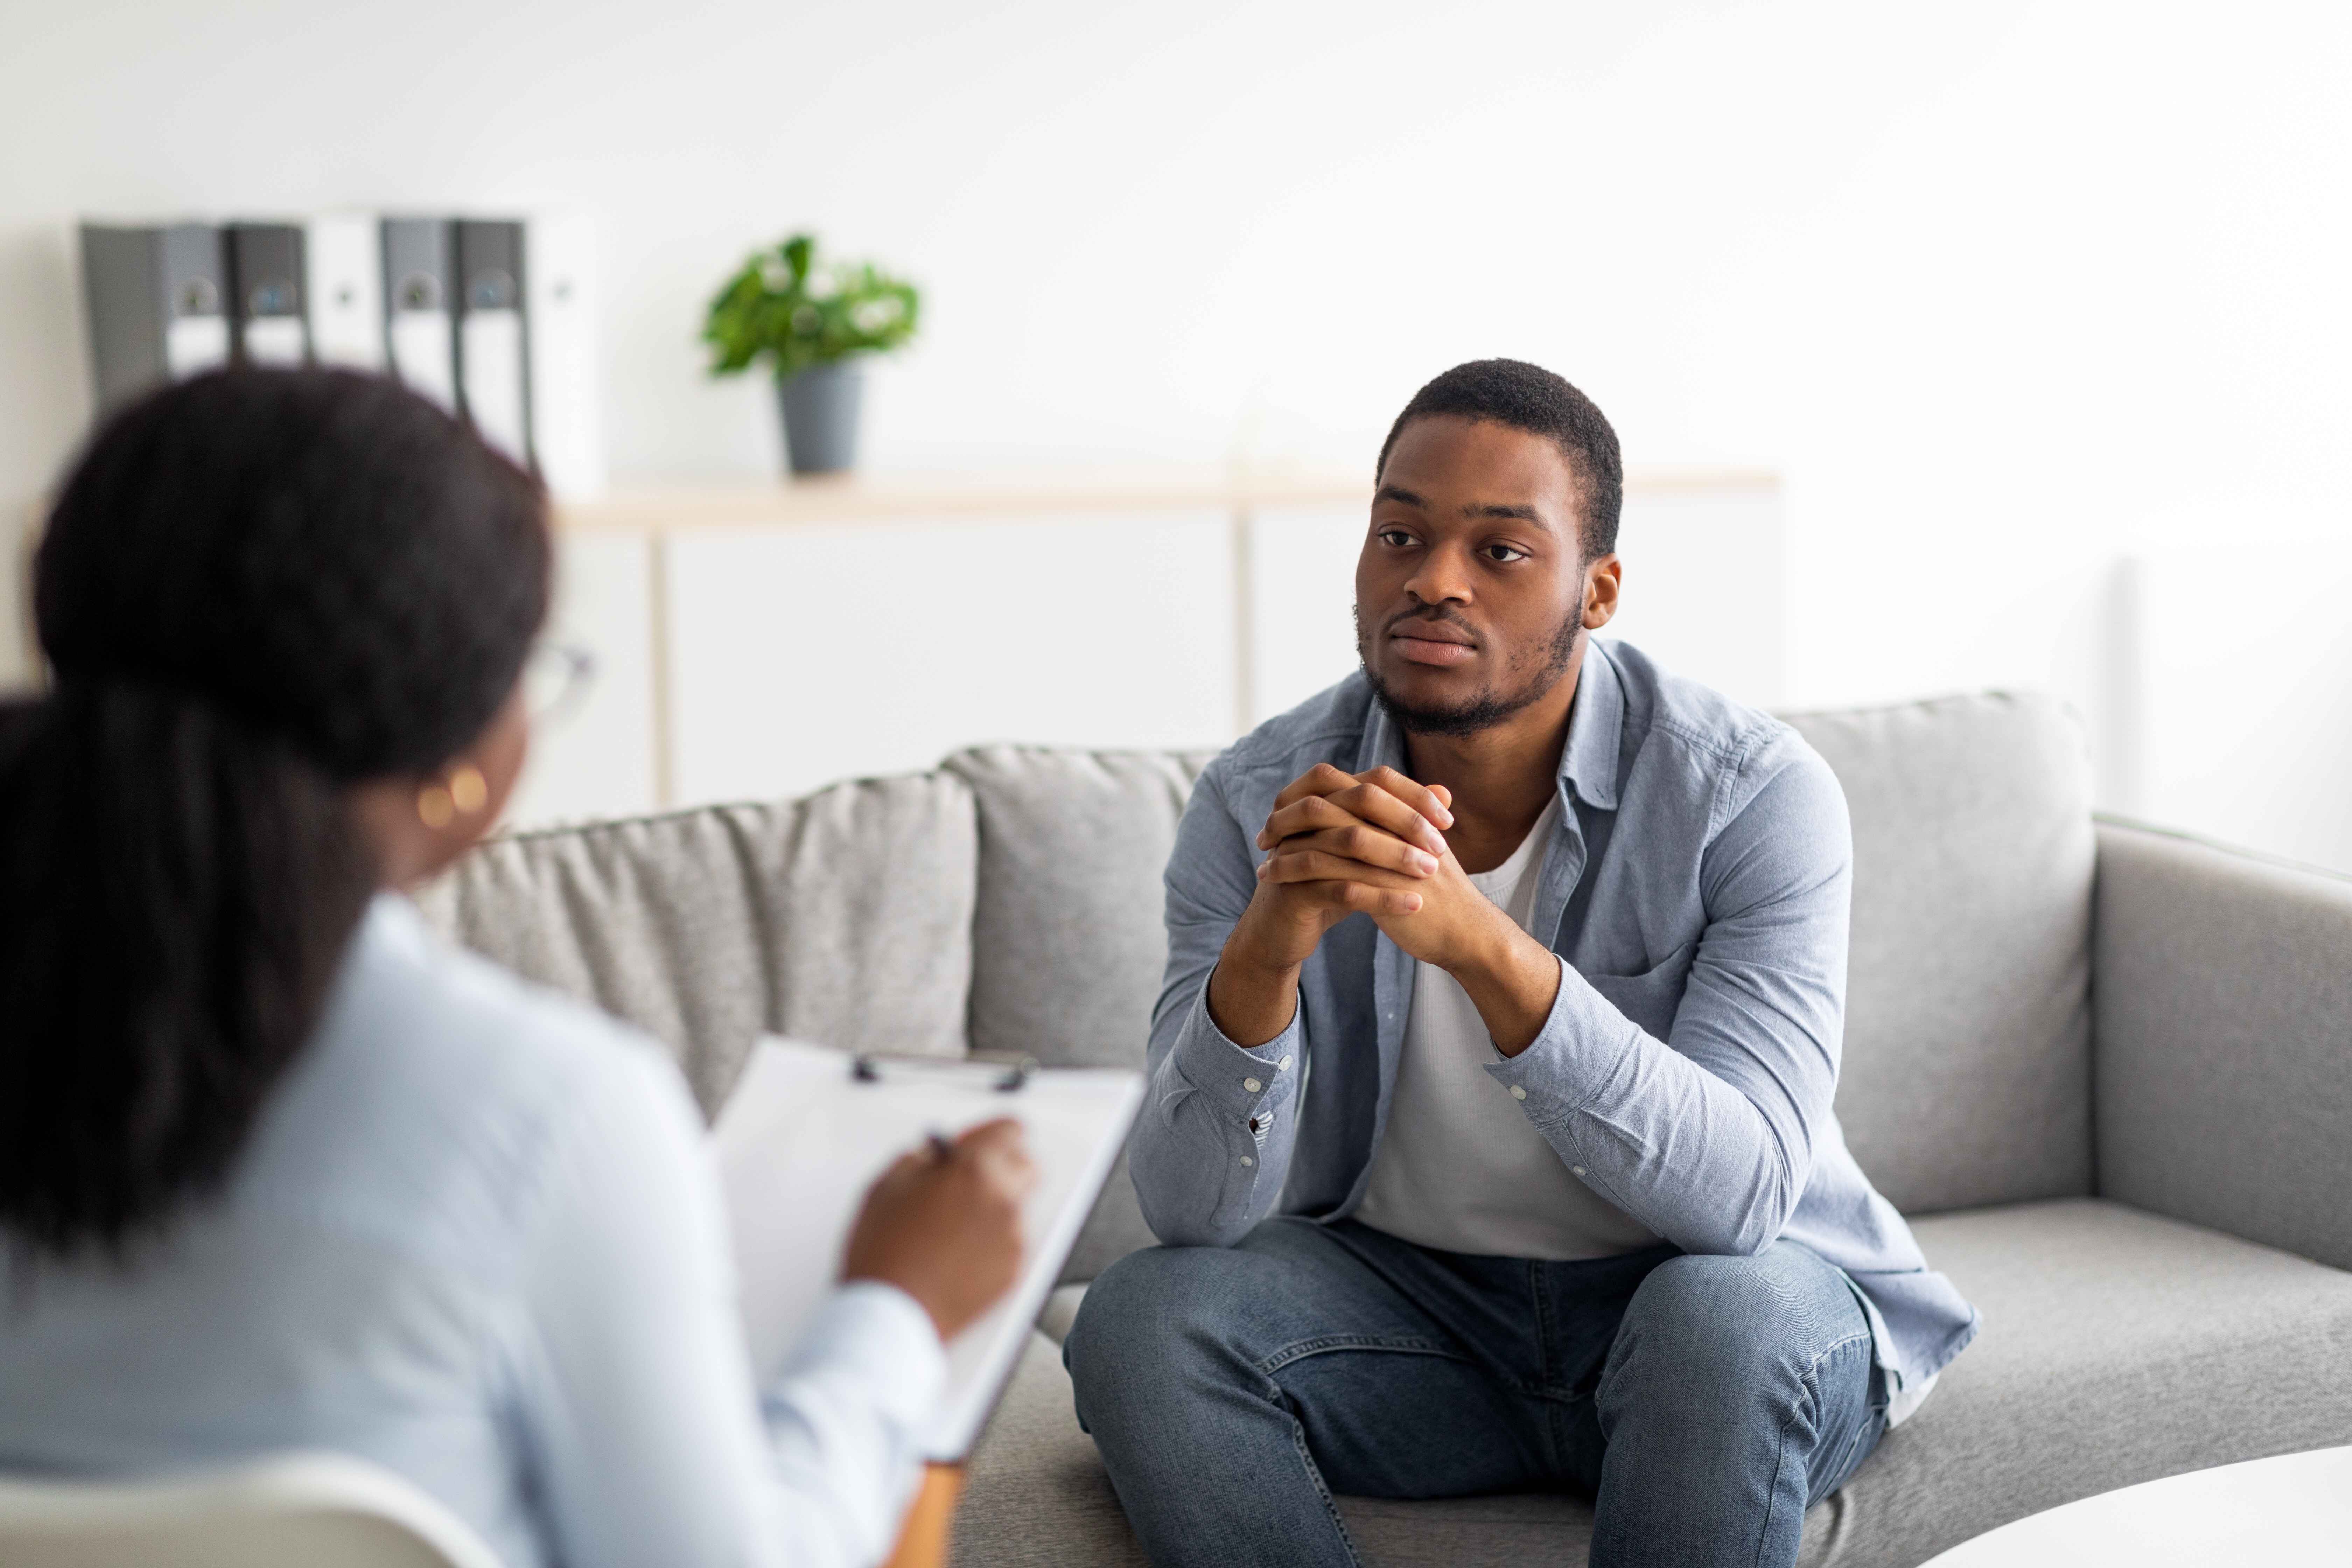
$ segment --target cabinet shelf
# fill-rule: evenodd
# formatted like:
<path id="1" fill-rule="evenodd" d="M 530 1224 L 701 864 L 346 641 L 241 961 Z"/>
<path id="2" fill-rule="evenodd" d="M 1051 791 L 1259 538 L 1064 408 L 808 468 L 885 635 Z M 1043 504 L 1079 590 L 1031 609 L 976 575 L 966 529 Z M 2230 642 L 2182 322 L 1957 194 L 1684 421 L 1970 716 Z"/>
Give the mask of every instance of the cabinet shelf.
<path id="1" fill-rule="evenodd" d="M 1013 519 L 1084 514 L 1129 515 L 1202 509 L 1247 514 L 1267 510 L 1365 505 L 1370 498 L 1370 479 L 1328 470 L 1235 472 L 1199 468 L 1073 468 L 965 474 L 913 472 L 796 479 L 770 484 L 623 489 L 598 500 L 558 503 L 556 520 L 565 530 L 666 532 L 712 526 L 832 524 L 912 520 Z M 1776 494 L 1780 479 L 1770 471 L 1727 467 L 1633 469 L 1626 478 L 1629 497 Z"/>

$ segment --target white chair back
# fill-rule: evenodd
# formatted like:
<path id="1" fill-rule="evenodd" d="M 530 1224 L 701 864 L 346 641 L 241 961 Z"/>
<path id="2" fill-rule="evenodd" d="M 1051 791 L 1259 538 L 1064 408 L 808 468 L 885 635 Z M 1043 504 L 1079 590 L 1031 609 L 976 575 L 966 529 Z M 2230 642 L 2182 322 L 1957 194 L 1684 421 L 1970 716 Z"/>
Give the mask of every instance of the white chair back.
<path id="1" fill-rule="evenodd" d="M 496 1556 L 465 1523 L 408 1480 L 379 1466 L 333 1453 L 293 1453 L 231 1468 L 121 1483 L 0 1476 L 0 1563 L 10 1568 L 501 1568 Z"/>

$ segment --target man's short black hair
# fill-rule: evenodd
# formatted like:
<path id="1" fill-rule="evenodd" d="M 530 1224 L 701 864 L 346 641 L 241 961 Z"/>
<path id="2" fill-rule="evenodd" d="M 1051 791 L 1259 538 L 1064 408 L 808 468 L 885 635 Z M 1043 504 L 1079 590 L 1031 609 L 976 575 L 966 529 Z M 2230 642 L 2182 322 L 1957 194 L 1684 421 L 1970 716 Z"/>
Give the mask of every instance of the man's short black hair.
<path id="1" fill-rule="evenodd" d="M 1461 363 L 1422 386 L 1397 418 L 1381 449 L 1375 475 L 1376 483 L 1401 433 L 1409 423 L 1423 416 L 1450 416 L 1490 421 L 1551 439 L 1563 451 L 1579 483 L 1580 544 L 1587 562 L 1615 551 L 1622 489 L 1622 467 L 1618 439 L 1607 418 L 1589 398 L 1561 376 L 1531 363 L 1507 358 Z"/>

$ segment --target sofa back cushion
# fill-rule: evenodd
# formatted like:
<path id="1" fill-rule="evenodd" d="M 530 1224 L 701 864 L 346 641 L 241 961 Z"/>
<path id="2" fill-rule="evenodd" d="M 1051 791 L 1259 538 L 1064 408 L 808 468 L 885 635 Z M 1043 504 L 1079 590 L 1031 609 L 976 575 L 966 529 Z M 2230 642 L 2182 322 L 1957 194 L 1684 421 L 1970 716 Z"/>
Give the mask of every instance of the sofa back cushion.
<path id="1" fill-rule="evenodd" d="M 427 916 L 447 934 L 521 974 L 587 999 L 664 1039 L 676 1052 L 707 1116 L 717 1113 L 758 1033 L 766 1029 L 845 1049 L 929 1056 L 964 1055 L 977 852 L 971 794 L 957 777 L 938 773 L 842 784 L 795 802 L 719 807 L 496 839 L 467 856 L 418 899 Z"/>
<path id="2" fill-rule="evenodd" d="M 1161 878 L 1192 783 L 1213 754 L 1082 751 L 992 745 L 958 753 L 944 765 L 973 792 L 980 831 L 969 1036 L 974 1049 L 1029 1054 L 1047 1065 L 1139 1067 L 1166 962 Z M 1122 1156 L 1064 1272 L 1064 1281 L 1090 1279 L 1111 1261 L 1154 1240 L 1142 1218 Z"/>
<path id="3" fill-rule="evenodd" d="M 979 838 L 969 1037 L 974 1050 L 1022 1053 L 1055 1066 L 1136 1066 L 1166 963 L 1161 879 L 1192 784 L 1213 753 L 1093 752 L 998 744 L 959 752 L 943 765 L 973 793 Z"/>
<path id="4" fill-rule="evenodd" d="M 2069 711 L 2049 698 L 1989 693 L 1866 710 L 1787 715 L 1839 775 L 1852 813 L 1855 860 L 1847 1023 L 1837 1107 L 1850 1146 L 1866 1173 L 1897 1207 L 1918 1212 L 2080 1194 L 2091 1192 L 2090 1047 L 2091 923 L 2095 850 L 2085 740 Z"/>
<path id="5" fill-rule="evenodd" d="M 2094 847 L 2085 745 L 2067 710 L 2048 699 L 1996 694 L 1790 718 L 1839 774 L 1853 814 L 1856 861 L 1848 1018 L 1838 1110 L 1850 1144 L 1865 1171 L 1896 1205 L 1916 1212 L 2084 1194 L 2091 1189 L 2088 982 Z M 970 1036 L 975 1047 L 1025 1052 L 1050 1063 L 1139 1064 L 1165 960 L 1160 877 L 1188 788 L 1209 757 L 994 747 L 958 754 L 946 766 L 972 787 L 981 831 Z M 1098 1209 L 1066 1277 L 1081 1279 L 1150 1237 L 1122 1173 Z"/>
<path id="6" fill-rule="evenodd" d="M 766 1028 L 850 1049 L 946 1057 L 974 1049 L 1030 1055 L 1049 1065 L 1139 1065 L 1164 965 L 1161 874 L 1189 790 L 1212 753 L 1102 752 L 999 745 L 958 753 L 938 773 L 842 784 L 793 803 L 724 807 L 521 836 L 484 846 L 419 898 L 428 916 L 453 936 L 523 974 L 592 1000 L 670 1043 L 708 1114 L 724 1100 L 754 1035 Z M 2065 710 L 2048 700 L 1995 695 L 1790 718 L 1839 774 L 1853 811 L 1856 860 L 1849 1010 L 1838 1110 L 1862 1166 L 1899 1207 L 1919 1211 L 2082 1194 L 2090 1190 L 2088 990 L 2093 842 L 2084 742 Z M 1122 1166 L 1082 1236 L 1063 1279 L 1081 1281 L 1150 1237 Z"/>

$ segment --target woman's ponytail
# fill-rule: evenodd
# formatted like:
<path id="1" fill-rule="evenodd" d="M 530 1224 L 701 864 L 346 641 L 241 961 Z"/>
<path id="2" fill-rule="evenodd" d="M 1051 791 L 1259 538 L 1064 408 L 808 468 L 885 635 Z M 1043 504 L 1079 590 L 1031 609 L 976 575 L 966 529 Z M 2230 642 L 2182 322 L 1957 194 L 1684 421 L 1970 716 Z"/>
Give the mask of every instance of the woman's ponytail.
<path id="1" fill-rule="evenodd" d="M 128 683 L 68 684 L 48 699 L 16 706 L 0 730 L 0 1223 L 39 1249 L 64 1252 L 88 1242 L 114 1246 L 224 1176 L 264 1098 L 307 1037 L 373 881 L 336 787 L 289 746 L 188 696 Z"/>
<path id="2" fill-rule="evenodd" d="M 341 373 L 231 372 L 173 387 L 117 416 L 81 459 L 53 511 L 36 570 L 36 616 L 57 682 L 49 695 L 0 706 L 0 1231 L 44 1254 L 116 1250 L 226 1177 L 263 1105 L 316 1025 L 345 948 L 374 890 L 378 870 L 348 806 L 353 784 L 437 768 L 480 733 L 513 687 L 547 605 L 548 543 L 540 489 L 441 412 L 389 383 Z"/>

